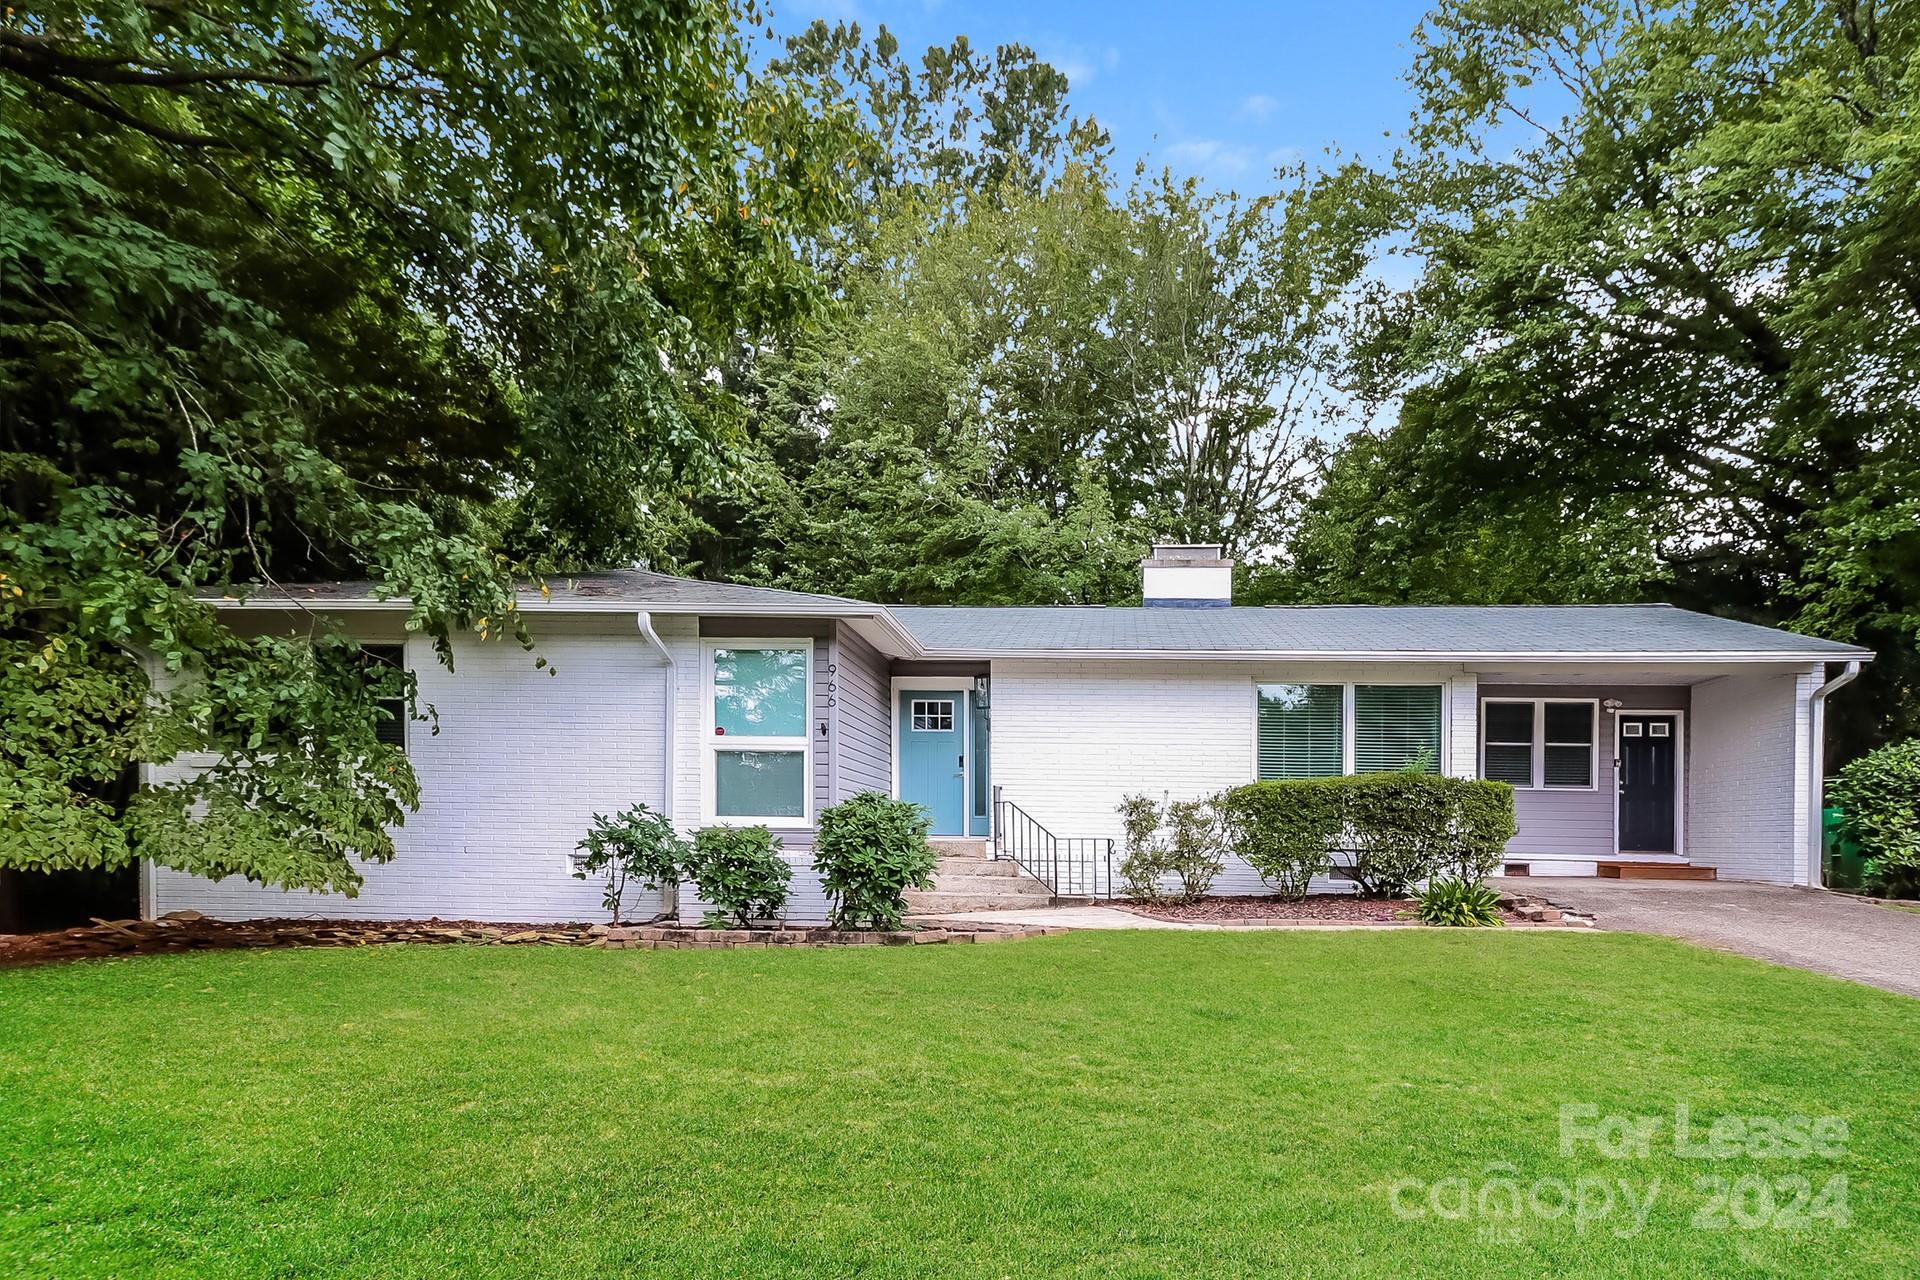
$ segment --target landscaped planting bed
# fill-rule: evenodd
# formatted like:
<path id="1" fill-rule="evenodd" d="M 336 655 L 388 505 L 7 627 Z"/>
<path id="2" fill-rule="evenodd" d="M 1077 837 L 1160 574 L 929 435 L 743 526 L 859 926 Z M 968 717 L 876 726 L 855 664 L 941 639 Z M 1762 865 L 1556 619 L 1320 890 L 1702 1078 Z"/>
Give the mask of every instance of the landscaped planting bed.
<path id="1" fill-rule="evenodd" d="M 511 946 L 561 946 L 615 949 L 672 949 L 756 946 L 913 945 L 992 942 L 1037 937 L 1064 930 L 974 923 L 954 927 L 936 926 L 887 931 L 859 931 L 796 927 L 732 929 L 674 926 L 615 926 L 603 924 L 509 924 L 469 921 L 378 921 L 269 919 L 229 922 L 185 912 L 155 920 L 100 921 L 82 928 L 32 934 L 0 935 L 0 968 L 90 957 L 188 951 L 309 947 L 358 947 L 392 944 Z"/>
<path id="2" fill-rule="evenodd" d="M 1152 919 L 1253 927 L 1300 924 L 1422 925 L 1416 917 L 1417 901 L 1401 898 L 1371 899 L 1349 894 L 1313 894 L 1294 901 L 1280 896 L 1231 896 L 1205 897 L 1190 902 L 1116 903 L 1131 911 Z M 1584 926 L 1593 923 L 1588 918 L 1569 915 L 1537 898 L 1503 895 L 1500 899 L 1502 922 L 1513 927 L 1546 924 Z"/>

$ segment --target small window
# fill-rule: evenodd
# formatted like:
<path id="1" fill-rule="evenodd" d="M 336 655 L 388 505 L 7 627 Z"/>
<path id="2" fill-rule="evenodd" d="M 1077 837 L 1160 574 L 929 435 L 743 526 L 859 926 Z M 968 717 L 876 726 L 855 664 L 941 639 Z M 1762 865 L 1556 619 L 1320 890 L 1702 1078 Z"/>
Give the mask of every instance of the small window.
<path id="1" fill-rule="evenodd" d="M 408 700 L 405 696 L 377 698 L 375 704 L 380 714 L 376 724 L 376 738 L 380 743 L 397 747 L 404 753 L 407 747 Z M 376 672 L 384 678 L 393 670 L 405 674 L 405 646 L 397 644 L 368 644 L 362 646 L 363 661 L 370 672 Z"/>
<path id="2" fill-rule="evenodd" d="M 1595 705 L 1588 702 L 1546 702 L 1544 706 L 1545 741 L 1543 755 L 1544 786 L 1551 788 L 1590 788 L 1593 784 Z"/>
<path id="3" fill-rule="evenodd" d="M 955 703 L 949 699 L 916 699 L 911 701 L 911 727 L 914 732 L 952 732 L 954 727 Z"/>
<path id="4" fill-rule="evenodd" d="M 1482 777 L 1529 789 L 1593 789 L 1594 783 L 1597 706 L 1591 700 L 1514 699 L 1483 702 Z"/>
<path id="5" fill-rule="evenodd" d="M 1530 702 L 1487 702 L 1484 708 L 1484 758 L 1483 777 L 1521 787 L 1533 787 L 1534 704 Z"/>
<path id="6" fill-rule="evenodd" d="M 1624 737 L 1637 737 L 1642 736 L 1642 726 L 1638 723 L 1624 723 L 1621 727 L 1621 732 Z"/>
<path id="7" fill-rule="evenodd" d="M 1649 736 L 1657 738 L 1669 737 L 1671 725 L 1664 722 L 1652 722 L 1648 724 Z"/>

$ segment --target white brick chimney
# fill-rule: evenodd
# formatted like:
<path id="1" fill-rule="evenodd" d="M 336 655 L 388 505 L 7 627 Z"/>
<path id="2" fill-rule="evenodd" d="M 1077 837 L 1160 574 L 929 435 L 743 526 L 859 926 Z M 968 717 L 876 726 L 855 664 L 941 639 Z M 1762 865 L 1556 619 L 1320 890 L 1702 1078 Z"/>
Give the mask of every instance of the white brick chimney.
<path id="1" fill-rule="evenodd" d="M 1231 604 L 1233 561 L 1224 557 L 1222 544 L 1155 544 L 1150 556 L 1141 562 L 1143 574 L 1143 604 L 1148 607 L 1225 607 Z"/>

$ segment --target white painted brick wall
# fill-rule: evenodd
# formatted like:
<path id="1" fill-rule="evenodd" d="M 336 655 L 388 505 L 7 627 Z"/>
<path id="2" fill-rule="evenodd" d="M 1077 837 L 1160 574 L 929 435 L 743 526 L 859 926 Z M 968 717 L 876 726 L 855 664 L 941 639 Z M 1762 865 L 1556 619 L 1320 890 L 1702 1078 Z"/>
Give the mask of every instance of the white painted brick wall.
<path id="1" fill-rule="evenodd" d="M 1059 837 L 1120 837 L 1116 806 L 1133 791 L 1174 799 L 1193 798 L 1252 780 L 1256 775 L 1256 683 L 1443 683 L 1443 754 L 1450 776 L 1473 776 L 1476 756 L 1475 677 L 1452 665 L 1267 664 L 1128 660 L 1124 661 L 995 661 L 992 666 L 994 780 L 1005 797 Z M 1241 860 L 1232 858 L 1214 888 L 1224 894 L 1269 892 L 1257 874 Z"/>
<path id="2" fill-rule="evenodd" d="M 418 676 L 421 700 L 438 708 L 439 734 L 420 721 L 410 725 L 409 754 L 421 781 L 421 806 L 395 834 L 397 857 L 389 864 L 364 866 L 365 883 L 357 897 L 279 891 L 232 878 L 216 883 L 158 867 L 150 870 L 151 908 L 158 913 L 189 907 L 223 919 L 280 916 L 377 919 L 438 917 L 532 922 L 604 919 L 599 884 L 571 877 L 565 858 L 586 831 L 593 811 L 610 812 L 637 801 L 659 806 L 663 767 L 663 669 L 629 617 L 576 622 L 544 616 L 539 627 L 539 654 L 548 658 L 556 674 L 534 668 L 535 657 L 512 643 L 457 641 L 454 673 L 439 665 L 424 638 L 409 639 L 407 660 Z M 656 909 L 649 899 L 629 908 L 644 914 Z"/>
<path id="3" fill-rule="evenodd" d="M 1691 861 L 1717 867 L 1722 878 L 1787 884 L 1807 883 L 1805 855 L 1808 827 L 1810 749 L 1809 696 L 1822 679 L 1817 669 L 1714 678 L 1693 687 L 1686 802 L 1687 854 Z"/>

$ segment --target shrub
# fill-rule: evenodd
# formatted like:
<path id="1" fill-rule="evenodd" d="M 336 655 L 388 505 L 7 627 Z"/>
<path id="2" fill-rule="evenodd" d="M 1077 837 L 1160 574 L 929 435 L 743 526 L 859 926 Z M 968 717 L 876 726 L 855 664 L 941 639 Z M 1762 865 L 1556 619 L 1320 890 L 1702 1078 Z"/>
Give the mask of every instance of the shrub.
<path id="1" fill-rule="evenodd" d="M 1497 892 L 1484 884 L 1449 877 L 1432 881 L 1417 897 L 1419 919 L 1427 924 L 1454 927 L 1485 927 L 1502 925 Z"/>
<path id="2" fill-rule="evenodd" d="M 1249 864 L 1281 898 L 1294 902 L 1305 897 L 1311 880 L 1328 869 L 1345 825 L 1345 807 L 1340 789 L 1290 781 L 1265 781 L 1234 788 L 1224 794 L 1220 805 L 1232 849 Z"/>
<path id="3" fill-rule="evenodd" d="M 1161 877 L 1166 868 L 1158 834 L 1161 820 L 1159 805 L 1144 793 L 1125 796 L 1117 810 L 1121 818 L 1123 857 L 1119 867 L 1123 895 L 1131 900 L 1153 902 L 1162 901 Z"/>
<path id="4" fill-rule="evenodd" d="M 1512 789 L 1505 784 L 1403 771 L 1359 776 L 1259 782 L 1232 789 L 1221 802 L 1238 852 L 1284 896 L 1303 896 L 1309 879 L 1330 867 L 1335 853 L 1345 849 L 1352 856 L 1352 873 L 1361 894 L 1372 897 L 1403 897 L 1413 885 L 1443 872 L 1475 884 L 1496 866 L 1515 830 Z"/>
<path id="5" fill-rule="evenodd" d="M 928 817 L 919 805 L 890 798 L 878 792 L 864 792 L 822 812 L 812 862 L 832 903 L 830 919 L 835 928 L 854 928 L 899 929 L 905 909 L 905 890 L 931 888 L 935 856 L 928 842 Z"/>
<path id="6" fill-rule="evenodd" d="M 1165 900 L 1163 885 L 1166 876 L 1176 877 L 1180 883 L 1179 900 L 1192 901 L 1205 895 L 1224 866 L 1225 830 L 1214 797 L 1174 801 L 1163 808 L 1143 793 L 1127 796 L 1118 808 L 1122 820 L 1124 853 L 1120 868 L 1124 895 L 1135 900 L 1154 902 Z"/>
<path id="7" fill-rule="evenodd" d="M 747 927 L 754 918 L 778 918 L 786 902 L 790 872 L 769 829 L 764 826 L 740 827 L 714 826 L 697 831 L 686 871 L 697 887 L 701 898 L 712 907 L 704 923 L 717 927 L 731 922 Z"/>
<path id="8" fill-rule="evenodd" d="M 1859 846 L 1866 859 L 1867 872 L 1879 890 L 1891 896 L 1905 897 L 1920 892 L 1920 738 L 1886 746 L 1858 758 L 1843 767 L 1829 789 L 1830 800 L 1840 809 L 1842 829 Z"/>
<path id="9" fill-rule="evenodd" d="M 692 849 L 667 819 L 643 804 L 636 804 L 611 817 L 594 813 L 589 834 L 575 847 L 586 853 L 578 862 L 575 877 L 583 880 L 596 873 L 605 873 L 606 883 L 603 903 L 615 924 L 620 923 L 626 891 L 635 884 L 652 893 L 676 885 Z"/>

